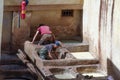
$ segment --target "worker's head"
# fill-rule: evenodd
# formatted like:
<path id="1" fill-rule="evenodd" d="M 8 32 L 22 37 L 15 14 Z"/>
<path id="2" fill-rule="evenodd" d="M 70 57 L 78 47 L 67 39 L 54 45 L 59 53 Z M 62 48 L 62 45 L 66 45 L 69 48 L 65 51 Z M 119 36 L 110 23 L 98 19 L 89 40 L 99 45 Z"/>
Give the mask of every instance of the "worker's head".
<path id="1" fill-rule="evenodd" d="M 53 47 L 57 47 L 55 48 L 60 47 L 62 46 L 62 43 L 59 41 L 55 41 L 55 46 Z"/>

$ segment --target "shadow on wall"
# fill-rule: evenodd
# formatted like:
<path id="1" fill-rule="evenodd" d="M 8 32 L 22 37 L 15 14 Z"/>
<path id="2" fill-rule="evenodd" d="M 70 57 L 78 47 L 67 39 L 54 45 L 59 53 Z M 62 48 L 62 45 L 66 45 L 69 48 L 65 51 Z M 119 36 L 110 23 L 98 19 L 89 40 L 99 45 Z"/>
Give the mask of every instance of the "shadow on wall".
<path id="1" fill-rule="evenodd" d="M 108 75 L 110 75 L 114 77 L 114 80 L 119 80 L 120 78 L 120 71 L 119 70 L 113 63 L 110 59 L 107 59 L 107 63 Z"/>

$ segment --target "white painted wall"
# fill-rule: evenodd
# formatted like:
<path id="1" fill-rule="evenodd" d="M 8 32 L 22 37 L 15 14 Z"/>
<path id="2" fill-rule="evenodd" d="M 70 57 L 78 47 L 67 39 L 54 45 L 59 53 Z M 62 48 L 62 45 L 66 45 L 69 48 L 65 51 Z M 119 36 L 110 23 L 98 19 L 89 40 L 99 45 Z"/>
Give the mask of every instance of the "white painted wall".
<path id="1" fill-rule="evenodd" d="M 84 0 L 83 13 L 83 42 L 89 43 L 90 49 L 89 49 L 91 53 L 96 54 L 97 58 L 98 56 L 98 40 L 99 38 L 98 39 L 99 34 L 98 29 L 99 29 L 98 25 L 99 27 L 99 14 L 100 4 L 100 0 L 91 0 L 93 1 L 89 0 Z"/>
<path id="2" fill-rule="evenodd" d="M 120 6 L 119 8 L 120 1 L 118 0 L 116 0 L 116 4 L 115 2 L 116 6 L 115 4 L 114 16 L 114 20 L 113 27 L 114 25 L 113 30 L 113 40 L 112 38 L 113 48 L 112 46 L 113 51 L 111 52 L 115 52 L 111 55 L 113 56 L 112 59 L 114 64 L 119 64 L 117 66 L 119 69 L 120 71 L 120 60 L 117 59 L 120 59 L 120 32 L 119 34 L 120 30 L 120 11 L 119 13 L 120 9 Z"/>
<path id="3" fill-rule="evenodd" d="M 1 54 L 1 46 L 2 34 L 2 29 L 3 17 L 3 0 L 1 0 L 0 3 L 0 54 Z M 1 55 L 0 55 L 0 56 L 1 56 Z"/>
<path id="4" fill-rule="evenodd" d="M 114 8 L 114 12 L 113 21 L 113 26 L 112 39 L 112 56 L 111 60 L 114 66 L 114 68 L 113 69 L 116 74 L 114 75 L 118 76 L 118 79 L 115 80 L 119 80 L 120 78 L 119 73 L 120 75 L 120 0 L 115 0 L 114 6 L 115 4 Z"/>
<path id="5" fill-rule="evenodd" d="M 89 44 L 90 49 L 89 51 L 93 54 L 98 55 L 100 61 L 101 67 L 102 70 L 106 72 L 110 75 L 114 76 L 115 80 L 119 80 L 120 78 L 119 73 L 120 75 L 120 5 L 120 0 L 84 0 L 83 15 L 83 38 L 84 42 L 90 43 Z"/>

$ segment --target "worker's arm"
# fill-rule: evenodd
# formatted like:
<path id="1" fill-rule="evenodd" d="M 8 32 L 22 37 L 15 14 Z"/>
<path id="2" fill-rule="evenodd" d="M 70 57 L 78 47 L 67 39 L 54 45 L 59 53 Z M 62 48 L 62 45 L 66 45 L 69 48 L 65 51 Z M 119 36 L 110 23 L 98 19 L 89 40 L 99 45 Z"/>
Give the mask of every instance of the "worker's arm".
<path id="1" fill-rule="evenodd" d="M 55 36 L 52 32 L 52 37 L 53 41 L 57 40 L 55 38 Z"/>
<path id="2" fill-rule="evenodd" d="M 36 32 L 33 38 L 32 43 L 34 42 L 39 32 L 40 31 L 36 31 Z"/>
<path id="3" fill-rule="evenodd" d="M 54 59 L 53 58 L 50 52 L 48 52 L 48 57 L 49 55 L 50 59 Z"/>

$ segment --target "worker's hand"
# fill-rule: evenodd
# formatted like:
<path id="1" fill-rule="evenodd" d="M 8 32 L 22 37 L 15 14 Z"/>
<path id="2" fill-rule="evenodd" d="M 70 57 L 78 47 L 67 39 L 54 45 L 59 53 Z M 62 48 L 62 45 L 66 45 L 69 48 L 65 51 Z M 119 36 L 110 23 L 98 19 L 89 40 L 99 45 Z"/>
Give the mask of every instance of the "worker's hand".
<path id="1" fill-rule="evenodd" d="M 50 55 L 49 54 L 50 59 L 52 59 L 54 58 Z"/>

